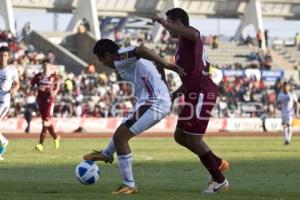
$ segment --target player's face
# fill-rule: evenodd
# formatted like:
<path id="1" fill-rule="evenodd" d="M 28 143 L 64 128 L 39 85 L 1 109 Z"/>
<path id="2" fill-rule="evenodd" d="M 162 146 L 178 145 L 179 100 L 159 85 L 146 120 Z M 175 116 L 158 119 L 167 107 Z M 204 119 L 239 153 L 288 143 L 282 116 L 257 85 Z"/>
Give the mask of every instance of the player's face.
<path id="1" fill-rule="evenodd" d="M 290 86 L 287 84 L 283 86 L 283 90 L 286 94 L 287 93 L 290 91 Z"/>
<path id="2" fill-rule="evenodd" d="M 168 31 L 172 38 L 178 38 L 178 34 L 176 32 L 169 30 Z M 176 23 L 171 19 L 168 17 L 167 16 L 167 21 L 168 23 L 177 25 L 177 23 Z"/>
<path id="3" fill-rule="evenodd" d="M 9 57 L 9 53 L 7 52 L 0 52 L 0 66 L 2 67 L 7 65 L 8 63 Z"/>
<path id="4" fill-rule="evenodd" d="M 111 54 L 106 52 L 104 56 L 105 57 L 99 56 L 98 55 L 98 59 L 101 63 L 102 62 L 103 65 L 107 67 L 114 68 L 113 63 L 112 55 Z"/>
<path id="5" fill-rule="evenodd" d="M 44 63 L 42 66 L 43 73 L 47 75 L 49 74 L 51 66 L 50 63 Z"/>

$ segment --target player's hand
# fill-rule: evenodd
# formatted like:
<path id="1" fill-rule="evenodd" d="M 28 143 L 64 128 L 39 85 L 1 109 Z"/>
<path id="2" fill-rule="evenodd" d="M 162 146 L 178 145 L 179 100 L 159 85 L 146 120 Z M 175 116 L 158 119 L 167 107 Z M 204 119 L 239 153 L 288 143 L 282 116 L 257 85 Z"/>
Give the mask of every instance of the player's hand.
<path id="1" fill-rule="evenodd" d="M 187 75 L 183 68 L 182 68 L 175 64 L 170 63 L 166 63 L 168 64 L 165 64 L 165 68 L 171 70 L 175 72 L 180 76 L 185 76 Z"/>
<path id="2" fill-rule="evenodd" d="M 153 17 L 152 20 L 153 23 L 157 23 L 156 22 L 160 24 L 164 27 L 166 27 L 168 23 L 164 18 L 158 17 Z"/>
<path id="3" fill-rule="evenodd" d="M 9 94 L 12 96 L 13 96 L 17 93 L 16 92 L 14 89 L 10 89 L 12 90 L 9 90 Z"/>

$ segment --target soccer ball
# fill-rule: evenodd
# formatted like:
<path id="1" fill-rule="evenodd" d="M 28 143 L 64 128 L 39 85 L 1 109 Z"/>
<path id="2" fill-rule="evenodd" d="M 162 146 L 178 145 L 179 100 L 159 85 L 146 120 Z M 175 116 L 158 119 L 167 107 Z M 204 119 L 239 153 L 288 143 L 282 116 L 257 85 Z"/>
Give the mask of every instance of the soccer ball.
<path id="1" fill-rule="evenodd" d="M 95 162 L 94 161 L 86 160 L 84 161 L 83 161 L 79 164 L 77 166 L 75 170 L 75 173 L 76 177 L 80 182 L 81 183 L 85 185 L 90 185 L 96 183 L 99 178 L 100 174 L 100 172 L 99 168 Z"/>

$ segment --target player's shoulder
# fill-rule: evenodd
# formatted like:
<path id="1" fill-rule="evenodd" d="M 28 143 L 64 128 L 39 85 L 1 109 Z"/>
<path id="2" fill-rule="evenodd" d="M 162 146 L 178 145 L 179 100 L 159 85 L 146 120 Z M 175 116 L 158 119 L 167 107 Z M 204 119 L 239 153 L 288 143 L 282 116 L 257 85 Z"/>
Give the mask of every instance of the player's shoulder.
<path id="1" fill-rule="evenodd" d="M 42 74 L 43 73 L 39 72 L 37 73 L 32 77 L 35 78 L 41 78 L 42 76 Z"/>
<path id="2" fill-rule="evenodd" d="M 197 40 L 195 41 L 201 41 L 201 37 L 200 32 L 198 29 L 192 26 L 188 26 L 187 29 L 189 29 L 193 31 L 196 35 L 197 36 Z M 195 42 L 192 40 L 190 40 L 186 38 L 182 37 L 181 37 L 183 41 L 191 41 Z"/>
<path id="3" fill-rule="evenodd" d="M 129 47 L 125 47 L 119 48 L 118 53 L 119 54 L 125 53 L 128 52 L 135 50 L 135 47 L 131 46 L 127 46 Z"/>
<path id="4" fill-rule="evenodd" d="M 121 61 L 126 60 L 132 58 L 136 58 L 135 49 L 137 48 L 133 47 L 123 47 L 125 48 L 121 48 L 118 50 L 118 54 L 115 56 L 114 61 Z"/>
<path id="5" fill-rule="evenodd" d="M 117 59 L 122 60 L 128 59 L 132 57 L 135 57 L 135 47 L 123 47 L 125 48 L 120 48 L 118 51 Z"/>
<path id="6" fill-rule="evenodd" d="M 284 95 L 284 94 L 281 90 L 278 94 L 277 98 L 279 99 L 283 97 Z"/>
<path id="7" fill-rule="evenodd" d="M 200 31 L 196 28 L 192 26 L 190 26 L 188 27 L 194 31 L 194 32 L 198 34 L 199 38 L 200 36 Z"/>
<path id="8" fill-rule="evenodd" d="M 16 66 L 12 65 L 9 65 L 3 70 L 0 71 L 4 74 L 6 74 L 11 75 L 9 74 L 13 75 L 17 75 L 18 74 L 18 70 L 17 70 Z"/>
<path id="9" fill-rule="evenodd" d="M 6 67 L 7 71 L 17 71 L 17 67 L 14 65 L 9 65 Z"/>

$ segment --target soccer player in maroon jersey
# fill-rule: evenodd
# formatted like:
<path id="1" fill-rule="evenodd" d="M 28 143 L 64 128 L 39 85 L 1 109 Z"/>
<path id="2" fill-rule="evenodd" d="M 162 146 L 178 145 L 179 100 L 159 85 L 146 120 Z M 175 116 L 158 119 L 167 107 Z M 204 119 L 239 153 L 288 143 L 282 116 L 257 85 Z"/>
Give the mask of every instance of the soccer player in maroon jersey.
<path id="1" fill-rule="evenodd" d="M 44 148 L 43 144 L 48 130 L 54 140 L 55 148 L 58 149 L 60 145 L 60 137 L 54 130 L 51 120 L 55 97 L 59 90 L 59 82 L 60 80 L 57 75 L 53 73 L 51 75 L 51 64 L 49 60 L 45 59 L 42 63 L 42 72 L 35 75 L 31 81 L 31 85 L 34 90 L 37 90 L 37 101 L 39 108 L 40 113 L 42 120 L 42 130 L 40 136 L 39 144 L 35 146 L 36 149 L 42 152 Z"/>
<path id="2" fill-rule="evenodd" d="M 189 17 L 183 9 L 179 8 L 174 8 L 166 12 L 167 19 L 156 17 L 152 21 L 160 23 L 163 27 L 167 29 L 172 37 L 177 39 L 177 48 L 175 54 L 176 65 L 182 67 L 187 74 L 187 76 L 181 76 L 182 86 L 173 93 L 172 100 L 181 95 L 184 95 L 185 99 L 185 104 L 179 115 L 178 121 L 174 136 L 177 143 L 185 147 L 194 153 L 199 156 L 200 160 L 209 172 L 212 178 L 207 189 L 203 193 L 214 193 L 220 191 L 226 191 L 229 187 L 229 183 L 222 173 L 229 168 L 229 163 L 215 155 L 203 140 L 208 124 L 211 110 L 212 110 L 215 104 L 217 96 L 217 86 L 212 81 L 209 76 L 209 69 L 210 65 L 205 54 L 199 31 L 189 25 Z"/>

